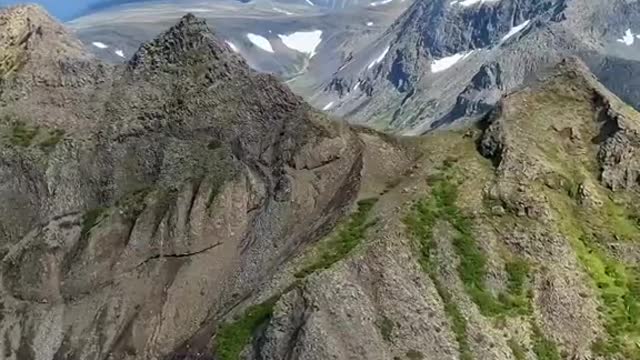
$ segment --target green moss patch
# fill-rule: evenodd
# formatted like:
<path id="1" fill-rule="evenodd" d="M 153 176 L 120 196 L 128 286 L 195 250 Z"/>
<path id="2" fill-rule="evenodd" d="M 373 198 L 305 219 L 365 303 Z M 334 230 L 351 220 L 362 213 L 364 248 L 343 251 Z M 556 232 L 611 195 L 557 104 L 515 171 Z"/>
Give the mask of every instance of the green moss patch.
<path id="1" fill-rule="evenodd" d="M 223 324 L 217 333 L 215 340 L 215 350 L 220 360 L 238 360 L 242 351 L 251 341 L 257 329 L 268 321 L 271 317 L 273 313 L 273 308 L 279 297 L 274 297 L 261 304 L 255 305 L 247 309 L 241 317 L 235 321 Z"/>
<path id="2" fill-rule="evenodd" d="M 85 213 L 82 218 L 81 231 L 81 239 L 87 239 L 91 231 L 102 219 L 107 210 L 106 208 L 99 207 L 90 210 Z"/>
<path id="3" fill-rule="evenodd" d="M 40 141 L 38 145 L 42 150 L 47 152 L 52 150 L 64 137 L 65 131 L 61 129 L 52 129 L 47 132 L 45 137 Z"/>
<path id="4" fill-rule="evenodd" d="M 381 316 L 383 317 L 379 321 L 378 319 L 377 325 L 384 340 L 390 342 L 391 340 L 391 336 L 395 325 L 394 322 L 385 316 Z"/>
<path id="5" fill-rule="evenodd" d="M 15 123 L 11 129 L 11 133 L 9 139 L 10 143 L 16 146 L 27 147 L 31 145 L 34 139 L 38 134 L 39 128 L 35 126 L 31 126 L 27 125 L 23 122 L 20 121 Z"/>
<path id="6" fill-rule="evenodd" d="M 511 350 L 513 355 L 516 360 L 526 360 L 527 358 L 526 354 L 527 352 L 523 346 L 515 339 L 514 338 L 510 338 L 507 342 L 508 345 Z"/>
<path id="7" fill-rule="evenodd" d="M 536 355 L 538 360 L 562 360 L 556 344 L 551 340 L 545 337 L 543 333 L 539 327 L 532 321 L 531 325 L 532 329 L 533 337 L 532 339 L 533 343 L 533 351 Z"/>
<path id="8" fill-rule="evenodd" d="M 561 231 L 568 237 L 575 252 L 580 262 L 592 281 L 601 303 L 599 310 L 607 332 L 607 338 L 598 340 L 593 345 L 593 349 L 596 354 L 606 357 L 618 355 L 626 359 L 636 360 L 640 359 L 640 271 L 625 264 L 616 259 L 605 251 L 593 234 L 604 233 L 608 232 L 607 228 L 594 227 L 594 222 L 587 222 L 588 215 L 584 215 L 583 211 L 561 196 L 551 193 L 552 203 L 559 219 Z"/>
<path id="9" fill-rule="evenodd" d="M 359 201 L 357 205 L 358 207 L 355 213 L 352 214 L 347 222 L 341 225 L 337 231 L 336 235 L 331 237 L 327 242 L 322 243 L 315 258 L 311 259 L 309 264 L 295 274 L 295 278 L 303 278 L 319 270 L 326 269 L 338 261 L 342 259 L 361 243 L 365 236 L 367 229 L 374 225 L 376 221 L 369 221 L 369 213 L 378 200 L 373 198 Z"/>

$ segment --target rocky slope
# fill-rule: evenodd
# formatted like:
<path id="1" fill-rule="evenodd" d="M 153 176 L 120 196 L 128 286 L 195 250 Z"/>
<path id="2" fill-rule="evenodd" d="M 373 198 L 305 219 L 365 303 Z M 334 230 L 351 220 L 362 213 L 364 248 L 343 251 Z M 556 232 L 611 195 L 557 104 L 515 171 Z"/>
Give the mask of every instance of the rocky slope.
<path id="1" fill-rule="evenodd" d="M 211 33 L 204 22 L 189 15 L 161 36 L 144 46 L 123 66 L 106 66 L 86 54 L 82 46 L 37 7 L 17 7 L 2 11 L 0 48 L 4 57 L 0 97 L 0 200 L 1 298 L 0 339 L 3 359 L 149 359 L 167 355 L 201 329 L 217 322 L 222 315 L 257 289 L 300 247 L 326 233 L 356 196 L 362 164 L 362 144 L 350 130 L 326 121 L 271 76 L 255 74 L 241 59 Z"/>
<path id="2" fill-rule="evenodd" d="M 274 79 L 254 72 L 198 19 L 190 15 L 139 50 L 126 64 L 112 67 L 96 60 L 37 7 L 16 7 L 2 13 L 1 46 L 8 55 L 0 81 L 0 256 L 0 348 L 3 360 L 166 359 L 170 360 L 390 359 L 640 359 L 640 181 L 640 115 L 603 87 L 581 62 L 569 59 L 526 87 L 508 95 L 476 126 L 418 137 L 397 138 L 328 121 Z"/>
<path id="3" fill-rule="evenodd" d="M 640 115 L 607 91 L 583 65 L 573 60 L 563 63 L 544 79 L 503 99 L 498 107 L 477 127 L 455 132 L 436 132 L 421 138 L 403 140 L 420 155 L 408 172 L 377 195 L 375 204 L 361 221 L 358 213 L 291 268 L 290 282 L 318 259 L 322 259 L 327 247 L 348 239 L 347 233 L 366 223 L 361 246 L 346 259 L 325 271 L 316 272 L 275 301 L 266 301 L 270 316 L 266 326 L 256 326 L 253 341 L 239 358 L 262 359 L 640 359 L 640 268 L 640 227 L 637 218 Z M 226 344 L 223 332 L 217 344 Z"/>
<path id="4" fill-rule="evenodd" d="M 640 52 L 637 47 L 635 24 L 640 14 L 638 1 L 532 0 L 466 1 L 416 1 L 383 35 L 339 68 L 333 78 L 326 81 L 322 91 L 310 94 L 311 102 L 320 106 L 332 101 L 334 114 L 348 116 L 352 121 L 406 133 L 421 133 L 433 128 L 479 119 L 497 103 L 502 95 L 527 84 L 527 80 L 567 56 L 576 56 L 582 59 L 606 86 L 635 107 L 639 102 L 639 95 L 628 75 L 637 71 Z"/>

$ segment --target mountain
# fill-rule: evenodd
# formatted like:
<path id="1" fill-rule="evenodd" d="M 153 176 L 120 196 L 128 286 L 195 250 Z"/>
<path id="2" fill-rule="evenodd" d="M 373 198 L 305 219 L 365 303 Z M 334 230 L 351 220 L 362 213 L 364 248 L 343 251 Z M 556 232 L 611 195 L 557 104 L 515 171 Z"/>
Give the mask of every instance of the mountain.
<path id="1" fill-rule="evenodd" d="M 226 44 L 211 33 L 204 21 L 189 15 L 159 37 L 141 47 L 125 65 L 111 66 L 97 61 L 69 34 L 36 6 L 3 9 L 0 49 L 11 57 L 4 59 L 0 95 L 1 142 L 0 235 L 3 315 L 1 319 L 3 359 L 85 359 L 102 357 L 147 359 L 168 354 L 204 326 L 213 323 L 276 273 L 277 267 L 304 245 L 327 233 L 356 196 L 362 164 L 362 146 L 353 131 L 326 120 L 271 76 L 254 73 Z"/>
<path id="2" fill-rule="evenodd" d="M 421 133 L 437 127 L 449 126 L 480 118 L 490 110 L 502 96 L 526 84 L 528 79 L 568 56 L 576 56 L 583 60 L 602 82 L 626 101 L 636 106 L 640 99 L 629 75 L 637 72 L 640 53 L 637 48 L 635 23 L 640 15 L 640 5 L 635 1 L 528 0 L 464 1 L 435 0 L 431 1 L 416 1 L 384 34 L 342 65 L 335 75 L 324 83 L 323 89 L 307 96 L 316 105 L 333 102 L 332 113 L 349 117 L 351 121 L 406 133 Z"/>
<path id="3" fill-rule="evenodd" d="M 63 27 L 36 6 L 23 6 L 0 10 L 0 228 L 0 345 L 3 360 L 165 359 L 169 360 L 392 359 L 640 359 L 640 161 L 640 114 L 607 89 L 579 58 L 570 57 L 530 77 L 520 88 L 501 97 L 478 122 L 453 130 L 437 130 L 422 136 L 398 137 L 334 121 L 311 107 L 271 75 L 257 73 L 201 20 L 190 14 L 140 48 L 123 64 L 110 64 L 97 59 Z"/>
<path id="4" fill-rule="evenodd" d="M 83 42 L 90 45 L 93 52 L 99 57 L 109 62 L 120 63 L 130 56 L 142 42 L 150 41 L 156 34 L 170 26 L 189 11 L 207 19 L 215 28 L 220 37 L 233 45 L 234 50 L 242 55 L 252 68 L 262 72 L 273 73 L 284 79 L 289 79 L 305 73 L 311 73 L 315 82 L 326 80 L 351 52 L 357 51 L 359 47 L 374 39 L 405 10 L 410 3 L 398 0 L 381 5 L 374 1 L 308 1 L 304 0 L 286 1 L 257 0 L 245 3 L 233 0 L 220 0 L 204 2 L 192 0 L 178 1 L 166 1 L 154 0 L 100 9 L 70 21 L 68 25 Z M 354 44 L 356 37 L 360 41 Z"/>

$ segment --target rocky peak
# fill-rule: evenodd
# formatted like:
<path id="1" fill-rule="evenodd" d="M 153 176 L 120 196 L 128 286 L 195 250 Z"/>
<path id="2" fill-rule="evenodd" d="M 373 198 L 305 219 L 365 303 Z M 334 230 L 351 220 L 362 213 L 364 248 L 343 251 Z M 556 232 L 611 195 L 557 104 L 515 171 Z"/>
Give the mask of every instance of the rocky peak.
<path id="1" fill-rule="evenodd" d="M 57 61 L 64 58 L 86 59 L 90 58 L 79 41 L 73 38 L 67 30 L 50 16 L 40 6 L 34 5 L 13 6 L 0 11 L 0 55 L 0 78 L 29 63 L 36 69 L 43 66 L 48 68 Z"/>
<path id="2" fill-rule="evenodd" d="M 229 67 L 228 71 L 240 71 L 245 72 L 246 66 L 241 58 L 233 53 L 226 44 L 213 33 L 204 20 L 189 13 L 181 18 L 179 22 L 154 40 L 142 46 L 128 63 L 128 67 L 133 70 L 143 67 L 148 69 L 157 67 L 162 64 L 167 65 L 191 65 L 184 62 L 204 61 L 209 62 L 223 61 L 222 66 Z"/>

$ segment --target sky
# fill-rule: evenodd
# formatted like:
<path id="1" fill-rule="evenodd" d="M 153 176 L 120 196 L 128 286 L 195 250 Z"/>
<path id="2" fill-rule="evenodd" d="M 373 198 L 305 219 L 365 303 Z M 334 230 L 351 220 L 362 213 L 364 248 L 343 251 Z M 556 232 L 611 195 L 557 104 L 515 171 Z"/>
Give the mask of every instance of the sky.
<path id="1" fill-rule="evenodd" d="M 104 7 L 105 5 L 137 1 L 142 1 L 140 0 L 0 0 L 0 7 L 22 3 L 36 3 L 41 5 L 47 9 L 50 13 L 59 19 L 64 21 L 69 20 L 93 7 L 99 6 Z"/>
<path id="2" fill-rule="evenodd" d="M 53 15 L 62 20 L 68 20 L 76 14 L 88 8 L 90 4 L 98 2 L 100 0 L 29 0 L 28 3 L 38 3 L 44 7 Z M 0 6 L 6 6 L 25 2 L 27 1 L 13 0 L 0 0 Z"/>

